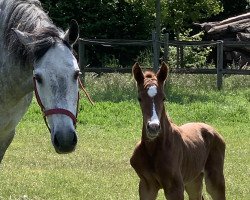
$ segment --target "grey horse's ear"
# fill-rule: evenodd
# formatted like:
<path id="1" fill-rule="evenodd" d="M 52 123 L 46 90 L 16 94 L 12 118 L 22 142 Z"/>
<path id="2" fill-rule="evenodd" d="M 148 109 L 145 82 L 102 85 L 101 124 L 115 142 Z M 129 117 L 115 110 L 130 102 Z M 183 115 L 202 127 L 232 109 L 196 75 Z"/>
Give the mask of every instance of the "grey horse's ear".
<path id="1" fill-rule="evenodd" d="M 64 40 L 67 41 L 72 47 L 75 44 L 79 37 L 79 26 L 76 20 L 72 19 L 70 23 L 70 25 L 69 29 L 68 29 L 63 37 Z"/>
<path id="2" fill-rule="evenodd" d="M 18 39 L 23 45 L 27 46 L 29 44 L 34 42 L 35 41 L 33 35 L 26 32 L 19 31 L 18 29 L 12 28 L 12 30 L 16 35 Z"/>

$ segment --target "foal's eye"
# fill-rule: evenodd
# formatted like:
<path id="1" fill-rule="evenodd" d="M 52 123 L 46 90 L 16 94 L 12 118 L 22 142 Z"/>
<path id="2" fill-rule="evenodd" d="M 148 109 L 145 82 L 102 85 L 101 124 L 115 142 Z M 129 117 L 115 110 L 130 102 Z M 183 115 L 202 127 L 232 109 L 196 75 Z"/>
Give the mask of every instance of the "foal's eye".
<path id="1" fill-rule="evenodd" d="M 166 97 L 164 97 L 163 100 L 164 102 L 166 99 Z"/>
<path id="2" fill-rule="evenodd" d="M 77 80 L 79 76 L 79 75 L 83 74 L 79 71 L 76 71 L 74 75 L 74 79 Z"/>
<path id="3" fill-rule="evenodd" d="M 37 82 L 40 84 L 42 83 L 42 79 L 41 75 L 37 74 L 34 75 L 34 76 Z"/>
<path id="4" fill-rule="evenodd" d="M 138 101 L 141 102 L 141 97 L 138 97 Z"/>

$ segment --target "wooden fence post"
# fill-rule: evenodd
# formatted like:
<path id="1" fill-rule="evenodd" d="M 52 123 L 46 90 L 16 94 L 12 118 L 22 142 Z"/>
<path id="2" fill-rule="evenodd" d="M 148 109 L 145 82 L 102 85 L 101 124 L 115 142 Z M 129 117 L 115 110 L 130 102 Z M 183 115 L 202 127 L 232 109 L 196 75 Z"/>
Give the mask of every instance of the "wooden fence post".
<path id="1" fill-rule="evenodd" d="M 176 48 L 176 68 L 179 68 L 180 66 L 180 47 L 177 43 Z M 179 32 L 177 32 L 176 40 L 179 41 Z"/>
<path id="2" fill-rule="evenodd" d="M 180 62 L 180 67 L 183 68 L 184 68 L 184 47 L 182 46 L 181 45 L 179 50 Z"/>
<path id="3" fill-rule="evenodd" d="M 79 66 L 82 74 L 81 78 L 84 85 L 85 83 L 85 69 L 86 65 L 85 50 L 85 45 L 83 41 L 80 40 L 78 41 L 79 47 L 78 51 L 79 55 Z"/>
<path id="4" fill-rule="evenodd" d="M 157 35 L 155 31 L 152 32 L 152 33 L 153 53 L 153 69 L 156 73 L 158 69 L 159 59 L 159 49 L 158 51 L 159 46 L 159 42 L 157 38 Z"/>
<path id="5" fill-rule="evenodd" d="M 222 40 L 218 40 L 217 43 L 217 86 L 218 90 L 221 90 L 222 89 L 223 81 L 223 42 Z"/>
<path id="6" fill-rule="evenodd" d="M 164 34 L 164 50 L 163 61 L 167 63 L 168 62 L 168 58 L 169 54 L 168 56 L 169 52 L 169 33 L 165 33 L 167 34 Z"/>

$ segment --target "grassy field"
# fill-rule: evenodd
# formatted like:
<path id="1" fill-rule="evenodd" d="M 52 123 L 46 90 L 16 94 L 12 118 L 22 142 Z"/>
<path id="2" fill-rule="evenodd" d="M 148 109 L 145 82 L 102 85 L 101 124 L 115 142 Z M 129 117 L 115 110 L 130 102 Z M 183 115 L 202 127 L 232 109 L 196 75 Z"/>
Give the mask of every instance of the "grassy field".
<path id="1" fill-rule="evenodd" d="M 50 136 L 43 121 L 42 116 L 35 100 L 29 110 L 18 127 L 16 137 L 8 150 L 0 167 L 0 200 L 5 199 L 64 200 L 133 200 L 138 199 L 137 187 L 138 183 L 138 177 L 130 166 L 129 159 L 137 142 L 140 138 L 141 126 L 141 112 L 137 103 L 135 85 L 130 75 L 122 75 L 115 74 L 96 77 L 89 75 L 86 82 L 89 90 L 96 102 L 95 106 L 91 106 L 85 99 L 81 100 L 78 128 L 79 142 L 75 152 L 67 155 L 59 155 L 55 153 L 50 141 Z M 226 191 L 228 200 L 250 200 L 250 194 L 250 102 L 250 76 L 231 76 L 226 78 L 223 91 L 217 91 L 215 87 L 215 77 L 210 75 L 170 75 L 166 91 L 168 100 L 166 104 L 167 111 L 176 124 L 180 124 L 193 121 L 201 121 L 210 124 L 216 128 L 225 139 L 227 145 L 225 165 Z M 161 191 L 158 199 L 164 199 Z M 206 200 L 210 199 L 205 192 Z"/>

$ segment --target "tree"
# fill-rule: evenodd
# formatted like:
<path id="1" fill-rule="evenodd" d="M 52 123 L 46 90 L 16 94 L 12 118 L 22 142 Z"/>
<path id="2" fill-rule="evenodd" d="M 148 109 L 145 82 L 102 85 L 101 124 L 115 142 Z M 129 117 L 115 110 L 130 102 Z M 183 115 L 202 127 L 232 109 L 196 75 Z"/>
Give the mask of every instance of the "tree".
<path id="1" fill-rule="evenodd" d="M 225 19 L 231 17 L 242 14 L 248 11 L 250 6 L 250 1 L 248 0 L 220 0 L 222 4 L 223 7 L 223 11 L 217 15 L 212 17 L 208 19 L 205 20 L 207 21 L 220 21 Z"/>
<path id="2" fill-rule="evenodd" d="M 178 31 L 184 32 L 186 28 L 191 26 L 193 22 L 196 22 L 202 19 L 205 19 L 217 14 L 222 11 L 222 3 L 218 0 L 161 0 L 161 12 L 162 26 L 167 28 L 176 32 L 180 32 Z M 155 17 L 155 6 L 156 0 L 127 0 L 128 2 L 133 3 L 141 3 L 142 7 L 144 7 L 152 17 Z"/>
<path id="3" fill-rule="evenodd" d="M 131 4 L 123 0 L 74 0 L 76 1 L 66 0 L 62 1 L 56 0 L 41 0 L 42 3 L 45 9 L 45 10 L 49 11 L 50 16 L 56 24 L 64 28 L 66 28 L 68 24 L 71 19 L 76 19 L 80 26 L 81 33 L 81 37 L 94 38 L 109 38 L 144 39 L 148 38 L 148 34 L 151 33 L 151 26 L 152 18 L 148 15 L 146 10 L 142 8 L 140 4 L 136 3 Z"/>

